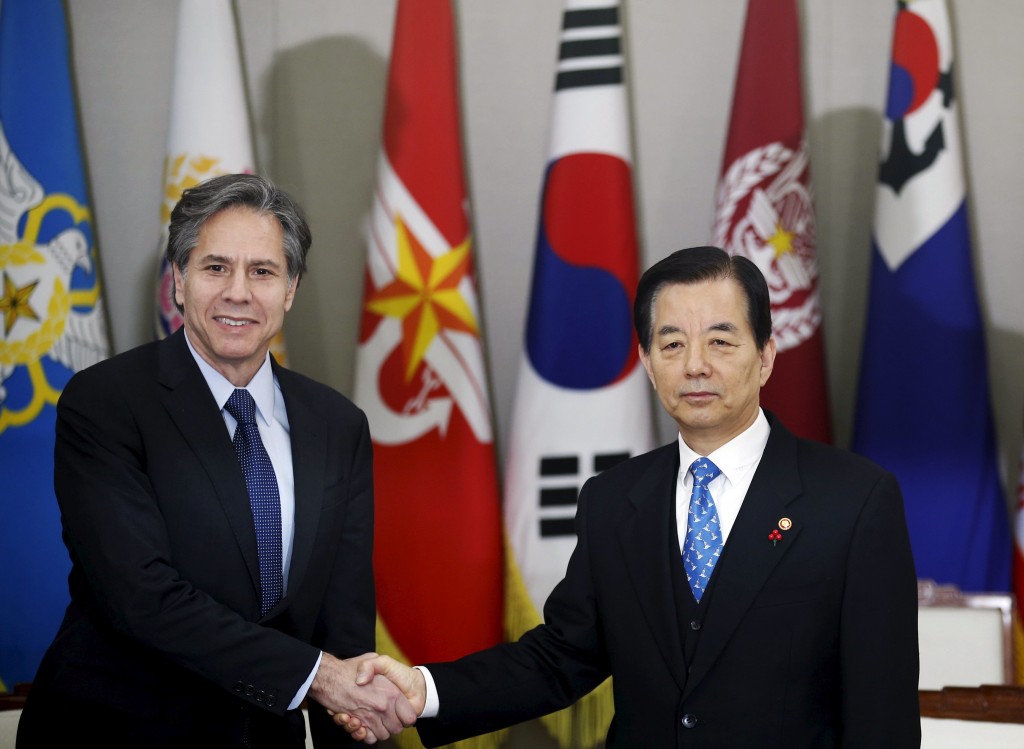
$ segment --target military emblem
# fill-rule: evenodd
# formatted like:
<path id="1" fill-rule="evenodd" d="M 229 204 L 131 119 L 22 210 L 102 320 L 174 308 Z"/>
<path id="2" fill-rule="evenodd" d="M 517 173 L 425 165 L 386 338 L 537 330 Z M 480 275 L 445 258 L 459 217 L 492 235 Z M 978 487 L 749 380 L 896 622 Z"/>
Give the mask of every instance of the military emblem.
<path id="1" fill-rule="evenodd" d="M 478 381 L 475 370 L 479 335 L 473 290 L 468 282 L 471 270 L 470 237 L 434 256 L 399 214 L 393 219 L 398 262 L 389 278 L 377 289 L 367 277 L 360 366 L 369 361 L 366 377 L 356 378 L 357 401 L 365 405 L 375 427 L 374 440 L 383 444 L 401 444 L 418 438 L 435 428 L 443 435 L 447 431 L 453 409 L 456 405 L 480 442 L 491 442 L 489 413 L 476 388 L 452 387 L 464 383 L 468 375 Z"/>
<path id="2" fill-rule="evenodd" d="M 780 143 L 773 143 L 752 150 L 733 163 L 721 181 L 717 202 L 720 208 L 714 229 L 714 243 L 731 254 L 745 256 L 755 263 L 765 276 L 769 287 L 774 333 L 779 351 L 794 348 L 811 336 L 820 325 L 821 315 L 818 293 L 818 273 L 814 250 L 815 236 L 812 201 L 808 186 L 809 158 L 805 139 L 796 151 Z"/>
<path id="3" fill-rule="evenodd" d="M 93 263 L 87 231 L 91 217 L 89 209 L 67 193 L 46 193 L 43 187 L 24 166 L 10 147 L 0 122 L 0 319 L 0 431 L 32 422 L 46 403 L 55 404 L 63 384 L 53 382 L 53 369 L 43 363 L 47 359 L 75 372 L 106 357 L 108 343 L 98 281 L 83 289 L 72 281 L 76 270 L 93 276 Z M 54 234 L 55 214 L 62 214 L 58 225 L 65 227 Z"/>
<path id="4" fill-rule="evenodd" d="M 956 98 L 953 94 L 953 52 L 948 19 L 941 4 L 915 3 L 901 5 L 895 23 L 888 98 L 883 121 L 883 151 L 876 191 L 876 224 L 874 230 L 878 251 L 891 271 L 896 271 L 917 248 L 945 224 L 962 203 L 966 188 L 963 173 Z M 916 217 L 914 221 L 903 220 L 909 211 Z"/>

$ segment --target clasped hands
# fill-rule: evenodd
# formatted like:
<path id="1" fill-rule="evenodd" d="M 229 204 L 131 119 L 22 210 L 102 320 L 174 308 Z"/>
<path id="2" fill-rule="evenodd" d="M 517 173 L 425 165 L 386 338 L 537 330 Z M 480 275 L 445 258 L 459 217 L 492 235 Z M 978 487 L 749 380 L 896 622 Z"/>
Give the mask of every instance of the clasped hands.
<path id="1" fill-rule="evenodd" d="M 328 710 L 336 724 L 344 727 L 355 739 L 371 744 L 397 734 L 414 723 L 423 710 L 426 698 L 426 687 L 423 675 L 417 670 L 408 667 L 389 657 L 370 653 L 344 661 L 325 652 L 308 694 Z"/>

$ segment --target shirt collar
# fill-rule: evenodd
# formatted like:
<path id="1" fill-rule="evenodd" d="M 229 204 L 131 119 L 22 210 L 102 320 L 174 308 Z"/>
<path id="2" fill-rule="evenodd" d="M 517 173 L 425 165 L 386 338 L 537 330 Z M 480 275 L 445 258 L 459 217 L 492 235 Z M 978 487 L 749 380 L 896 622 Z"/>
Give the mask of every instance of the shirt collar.
<path id="1" fill-rule="evenodd" d="M 759 408 L 754 423 L 741 433 L 706 456 L 718 467 L 726 478 L 735 477 L 748 469 L 762 455 L 770 433 L 770 426 L 762 409 Z M 680 471 L 685 474 L 689 474 L 689 468 L 693 461 L 702 456 L 690 448 L 679 434 L 678 440 L 680 459 Z"/>
<path id="2" fill-rule="evenodd" d="M 269 424 L 274 416 L 275 394 L 274 378 L 268 349 L 263 364 L 245 387 L 254 398 L 258 414 Z M 185 336 L 188 347 L 216 401 L 218 408 L 223 409 L 227 401 L 236 387 L 206 361 L 196 350 L 190 341 L 186 331 Z"/>

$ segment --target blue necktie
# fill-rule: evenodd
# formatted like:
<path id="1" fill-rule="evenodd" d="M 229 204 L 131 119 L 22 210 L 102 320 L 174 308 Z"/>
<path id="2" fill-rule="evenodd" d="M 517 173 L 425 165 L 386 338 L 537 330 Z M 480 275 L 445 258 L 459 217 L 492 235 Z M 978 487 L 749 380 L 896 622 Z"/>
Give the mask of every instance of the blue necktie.
<path id="1" fill-rule="evenodd" d="M 260 571 L 261 593 L 261 615 L 265 615 L 283 596 L 282 533 L 280 497 L 274 469 L 260 436 L 255 417 L 256 409 L 252 395 L 246 389 L 235 389 L 224 407 L 238 421 L 233 439 L 233 444 L 244 475 L 255 525 Z"/>
<path id="2" fill-rule="evenodd" d="M 722 471 L 709 459 L 701 457 L 695 460 L 689 469 L 694 478 L 689 510 L 686 539 L 684 547 L 683 560 L 688 581 L 695 599 L 699 604 L 723 547 L 722 533 L 718 514 L 708 486 Z"/>

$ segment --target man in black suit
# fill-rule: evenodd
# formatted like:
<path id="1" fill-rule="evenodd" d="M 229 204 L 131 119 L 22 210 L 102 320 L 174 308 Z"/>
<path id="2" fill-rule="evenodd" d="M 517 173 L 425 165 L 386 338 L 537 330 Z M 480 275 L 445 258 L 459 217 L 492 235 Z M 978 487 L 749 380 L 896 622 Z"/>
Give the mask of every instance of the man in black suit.
<path id="1" fill-rule="evenodd" d="M 360 677 L 385 673 L 404 689 L 422 718 L 417 727 L 427 746 L 435 746 L 523 721 L 565 707 L 612 675 L 616 713 L 607 736 L 607 747 L 911 749 L 920 745 L 916 581 L 900 491 L 895 477 L 857 455 L 796 437 L 759 405 L 759 392 L 772 372 L 776 353 L 766 281 L 753 262 L 702 246 L 676 252 L 651 267 L 640 279 L 634 309 L 641 359 L 662 405 L 680 427 L 678 441 L 623 463 L 588 481 L 581 492 L 576 519 L 578 542 L 565 576 L 545 603 L 545 622 L 515 641 L 451 662 L 410 669 L 386 657 L 360 664 Z M 365 729 L 342 713 L 335 718 L 359 737 Z"/>
<path id="2" fill-rule="evenodd" d="M 269 354 L 269 343 L 279 333 L 304 269 L 311 236 L 299 206 L 269 181 L 254 175 L 225 175 L 187 189 L 171 215 L 167 257 L 173 268 L 175 301 L 184 316 L 184 328 L 163 341 L 144 345 L 77 373 L 66 386 L 57 406 L 55 488 L 72 565 L 69 581 L 71 601 L 56 637 L 40 664 L 19 725 L 18 749 L 71 745 L 154 747 L 303 747 L 305 732 L 300 705 L 306 697 L 316 746 L 351 741 L 331 720 L 327 710 L 351 710 L 367 721 L 373 738 L 385 738 L 416 718 L 406 700 L 385 678 L 374 680 L 369 689 L 353 685 L 356 660 L 343 660 L 374 648 L 375 603 L 372 567 L 373 503 L 371 440 L 365 415 L 338 392 L 278 365 Z"/>

